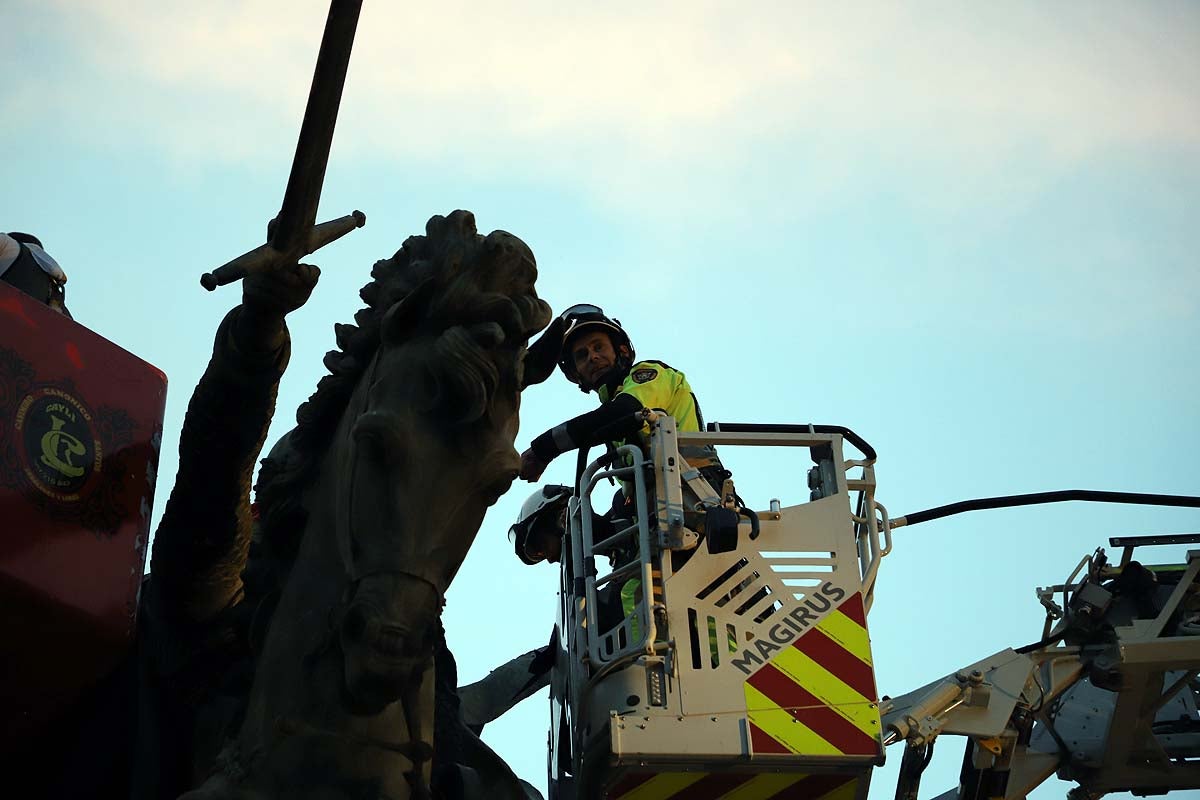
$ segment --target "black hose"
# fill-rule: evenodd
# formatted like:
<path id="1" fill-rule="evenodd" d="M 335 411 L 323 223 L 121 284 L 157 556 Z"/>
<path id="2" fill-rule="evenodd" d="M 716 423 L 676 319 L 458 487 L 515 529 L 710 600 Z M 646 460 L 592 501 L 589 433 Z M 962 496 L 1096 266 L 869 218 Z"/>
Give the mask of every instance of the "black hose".
<path id="1" fill-rule="evenodd" d="M 749 520 L 751 528 L 749 535 L 749 539 L 753 541 L 759 537 L 760 531 L 760 522 L 758 514 L 744 505 L 739 497 L 737 501 L 742 507 L 738 513 Z"/>
<path id="2" fill-rule="evenodd" d="M 927 743 L 925 753 L 920 766 L 920 773 L 923 773 L 932 761 L 936 739 L 930 739 Z"/>
<path id="3" fill-rule="evenodd" d="M 1063 490 L 1058 491 L 984 498 L 964 501 L 908 514 L 893 520 L 893 527 L 908 526 L 969 511 L 1074 501 L 1100 502 L 1200 508 L 1200 497 L 1190 496 L 1086 490 Z"/>
<path id="4" fill-rule="evenodd" d="M 578 491 L 579 482 L 586 469 L 588 452 L 590 448 L 586 446 L 578 448 L 577 454 L 576 465 L 575 486 L 572 491 Z"/>

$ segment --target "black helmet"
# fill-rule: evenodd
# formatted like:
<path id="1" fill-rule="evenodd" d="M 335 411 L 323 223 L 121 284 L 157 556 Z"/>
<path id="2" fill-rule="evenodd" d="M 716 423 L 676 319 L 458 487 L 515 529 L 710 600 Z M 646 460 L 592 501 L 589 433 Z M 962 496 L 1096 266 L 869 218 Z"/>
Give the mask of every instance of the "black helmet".
<path id="1" fill-rule="evenodd" d="M 571 488 L 563 485 L 546 485 L 533 494 L 524 502 L 516 522 L 509 530 L 508 537 L 514 548 L 514 552 L 521 561 L 529 565 L 536 564 L 545 559 L 545 555 L 540 553 L 531 553 L 527 552 L 528 536 L 535 526 L 547 524 L 558 524 L 558 517 L 572 494 Z"/>
<path id="2" fill-rule="evenodd" d="M 634 362 L 635 352 L 629 336 L 622 327 L 618 319 L 608 317 L 600 307 L 590 304 L 575 304 L 560 314 L 560 318 L 565 323 L 558 363 L 560 368 L 567 379 L 580 386 L 582 391 L 587 392 L 595 388 L 583 385 L 575 368 L 570 348 L 571 341 L 579 334 L 593 328 L 598 328 L 608 333 L 612 340 L 614 349 L 619 349 L 623 344 L 629 351 L 627 368 Z"/>

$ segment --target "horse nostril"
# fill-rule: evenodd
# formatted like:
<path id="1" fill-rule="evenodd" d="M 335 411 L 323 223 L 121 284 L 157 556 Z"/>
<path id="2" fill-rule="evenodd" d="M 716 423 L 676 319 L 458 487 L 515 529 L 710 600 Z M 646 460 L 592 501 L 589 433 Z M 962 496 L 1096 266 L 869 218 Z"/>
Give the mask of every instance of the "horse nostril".
<path id="1" fill-rule="evenodd" d="M 400 629 L 390 628 L 381 631 L 372 643 L 374 647 L 383 653 L 390 655 L 399 655 L 404 652 L 407 638 Z"/>

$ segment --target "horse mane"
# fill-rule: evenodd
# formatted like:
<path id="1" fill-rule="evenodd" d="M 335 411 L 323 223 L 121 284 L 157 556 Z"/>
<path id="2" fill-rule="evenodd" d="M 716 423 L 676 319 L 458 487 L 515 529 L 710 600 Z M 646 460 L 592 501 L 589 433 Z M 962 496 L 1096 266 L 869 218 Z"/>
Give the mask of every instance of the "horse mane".
<path id="1" fill-rule="evenodd" d="M 526 258 L 534 269 L 531 255 L 521 241 L 500 230 L 486 237 L 478 234 L 472 213 L 458 209 L 445 217 L 436 215 L 427 222 L 425 235 L 411 235 L 391 258 L 375 262 L 370 281 L 359 293 L 366 306 L 354 315 L 354 324 L 334 324 L 337 349 L 327 353 L 322 361 L 330 373 L 321 378 L 313 395 L 297 409 L 297 424 L 263 461 L 255 488 L 259 522 L 251 546 L 250 559 L 243 577 L 249 596 L 269 594 L 281 586 L 298 549 L 307 516 L 301 502 L 304 489 L 315 479 L 327 448 L 352 395 L 383 341 L 384 318 L 389 311 L 419 291 L 423 318 L 436 327 L 440 323 L 450 326 L 465 307 L 493 304 L 498 295 L 479 290 L 480 269 L 499 259 Z M 500 380 L 496 369 L 462 328 L 449 328 L 431 346 L 430 360 L 455 367 L 430 377 L 437 392 L 439 382 L 453 384 L 442 394 L 469 393 L 453 422 L 472 423 L 487 412 L 487 398 Z M 537 298 L 515 300 L 515 312 L 528 320 L 536 313 Z M 495 326 L 493 322 L 467 328 L 474 336 Z"/>

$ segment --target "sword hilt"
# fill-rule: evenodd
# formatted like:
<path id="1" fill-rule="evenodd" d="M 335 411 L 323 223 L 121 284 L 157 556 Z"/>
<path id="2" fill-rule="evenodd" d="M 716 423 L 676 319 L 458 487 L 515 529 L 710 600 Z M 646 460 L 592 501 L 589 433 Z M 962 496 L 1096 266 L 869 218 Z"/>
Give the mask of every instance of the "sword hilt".
<path id="1" fill-rule="evenodd" d="M 241 279 L 252 273 L 275 268 L 286 263 L 294 262 L 366 224 L 366 218 L 362 211 L 355 210 L 351 214 L 314 226 L 302 246 L 289 253 L 278 250 L 269 242 L 254 249 L 201 276 L 201 284 L 208 292 Z"/>

